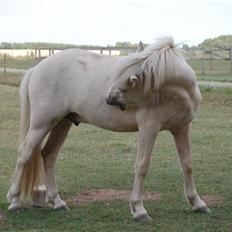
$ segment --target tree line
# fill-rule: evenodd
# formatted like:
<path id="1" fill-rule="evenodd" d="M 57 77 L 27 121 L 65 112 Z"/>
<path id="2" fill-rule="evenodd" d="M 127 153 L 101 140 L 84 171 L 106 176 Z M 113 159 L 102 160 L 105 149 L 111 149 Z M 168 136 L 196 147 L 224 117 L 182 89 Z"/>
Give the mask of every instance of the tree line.
<path id="1" fill-rule="evenodd" d="M 47 49 L 63 49 L 79 47 L 80 48 L 89 48 L 94 47 L 94 48 L 98 47 L 100 48 L 103 46 L 87 45 L 80 45 L 70 44 L 56 43 L 36 42 L 29 42 L 19 43 L 15 42 L 11 43 L 7 42 L 1 42 L 0 45 L 0 50 L 1 48 L 8 49 L 42 49 L 40 48 Z M 209 50 L 218 49 L 225 49 L 232 48 L 232 35 L 221 35 L 219 36 L 214 38 L 210 38 L 206 39 L 201 43 L 196 46 L 188 46 L 187 44 L 183 44 L 183 48 L 189 49 L 194 48 L 204 48 Z M 137 43 L 125 42 L 116 42 L 114 46 L 108 45 L 106 46 L 109 47 L 127 48 L 129 47 L 133 48 L 138 46 L 138 44 Z"/>

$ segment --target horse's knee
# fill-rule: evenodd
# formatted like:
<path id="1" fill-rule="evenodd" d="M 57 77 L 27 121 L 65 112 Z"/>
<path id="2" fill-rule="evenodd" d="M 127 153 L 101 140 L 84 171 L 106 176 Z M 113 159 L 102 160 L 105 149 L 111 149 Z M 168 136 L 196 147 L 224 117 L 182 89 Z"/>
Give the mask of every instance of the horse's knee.
<path id="1" fill-rule="evenodd" d="M 185 174 L 189 176 L 192 175 L 192 166 L 188 164 L 187 164 L 183 166 L 183 170 Z"/>
<path id="2" fill-rule="evenodd" d="M 149 163 L 150 161 L 150 156 L 145 156 L 143 157 L 137 161 L 136 166 L 135 164 L 135 169 L 136 175 L 142 178 L 143 178 L 147 175 Z"/>
<path id="3" fill-rule="evenodd" d="M 44 166 L 45 170 L 48 170 L 53 168 L 54 167 L 54 163 L 52 158 L 51 155 L 52 154 L 45 154 L 47 155 L 43 155 L 44 162 Z"/>
<path id="4" fill-rule="evenodd" d="M 188 159 L 184 159 L 182 160 L 181 161 L 181 165 L 184 173 L 188 175 L 191 175 L 192 173 L 192 162 Z"/>
<path id="5" fill-rule="evenodd" d="M 135 172 L 138 177 L 145 178 L 147 174 L 148 171 L 146 166 L 144 165 L 137 165 L 135 171 Z"/>

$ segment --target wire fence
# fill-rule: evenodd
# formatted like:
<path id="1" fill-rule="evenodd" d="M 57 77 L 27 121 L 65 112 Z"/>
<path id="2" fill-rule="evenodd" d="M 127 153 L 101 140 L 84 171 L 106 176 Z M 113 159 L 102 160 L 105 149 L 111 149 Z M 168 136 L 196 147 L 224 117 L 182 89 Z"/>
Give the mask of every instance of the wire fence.
<path id="1" fill-rule="evenodd" d="M 203 50 L 195 49 L 190 49 L 192 50 L 187 50 L 187 60 L 190 65 L 195 71 L 198 74 L 206 75 L 207 74 L 232 74 L 232 49 L 214 50 L 207 50 L 201 49 Z"/>
<path id="2" fill-rule="evenodd" d="M 186 50 L 187 54 L 186 58 L 188 62 L 198 75 L 223 74 L 227 74 L 232 75 L 232 49 L 213 50 L 195 49 Z M 32 50 L 12 49 L 0 49 L 0 73 L 5 76 L 9 75 L 9 73 L 22 73 L 29 68 L 34 66 L 39 63 L 43 59 L 56 53 L 61 51 L 62 49 L 56 48 L 58 49 L 36 49 Z M 97 47 L 93 47 L 89 48 L 83 48 L 85 49 L 99 54 L 108 55 L 127 55 L 136 51 L 136 47 L 132 48 L 130 47 L 126 48 L 106 47 L 101 48 Z"/>

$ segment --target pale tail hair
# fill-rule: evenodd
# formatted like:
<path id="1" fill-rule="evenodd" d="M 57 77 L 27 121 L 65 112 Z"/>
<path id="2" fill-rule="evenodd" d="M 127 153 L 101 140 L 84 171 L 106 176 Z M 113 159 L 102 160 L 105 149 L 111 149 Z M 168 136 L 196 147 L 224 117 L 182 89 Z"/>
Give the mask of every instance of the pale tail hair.
<path id="1" fill-rule="evenodd" d="M 25 197 L 33 194 L 33 190 L 38 188 L 44 181 L 44 172 L 43 159 L 41 155 L 41 150 L 40 146 L 39 146 L 32 156 L 30 157 L 32 157 L 26 164 L 24 171 L 23 178 L 21 186 L 21 194 Z M 21 150 L 21 148 L 26 140 L 30 125 L 30 103 L 29 99 L 28 90 L 29 81 L 33 71 L 32 67 L 31 69 L 28 70 L 23 79 L 20 88 L 20 125 L 19 146 L 19 150 Z"/>
<path id="2" fill-rule="evenodd" d="M 119 68 L 117 75 L 127 75 L 125 76 L 132 75 L 141 75 L 145 76 L 144 85 L 144 90 L 158 90 L 161 85 L 167 80 L 171 78 L 176 78 L 176 62 L 185 62 L 183 50 L 177 45 L 176 46 L 172 37 L 163 37 L 159 39 L 155 43 L 148 46 L 143 52 L 135 53 L 127 57 L 120 63 Z"/>

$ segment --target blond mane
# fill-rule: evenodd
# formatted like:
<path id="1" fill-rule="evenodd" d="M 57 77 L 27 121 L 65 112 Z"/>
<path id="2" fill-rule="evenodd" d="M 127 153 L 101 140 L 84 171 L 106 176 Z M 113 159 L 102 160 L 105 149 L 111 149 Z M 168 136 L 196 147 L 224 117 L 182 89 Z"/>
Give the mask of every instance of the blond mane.
<path id="1" fill-rule="evenodd" d="M 176 62 L 185 60 L 183 56 L 183 50 L 175 44 L 172 37 L 163 37 L 159 39 L 154 43 L 148 46 L 143 52 L 135 53 L 127 57 L 120 62 L 117 75 L 122 76 L 128 77 L 128 75 L 138 75 L 136 76 L 142 75 L 145 79 L 144 88 L 147 90 L 151 90 L 155 91 L 159 89 L 160 86 L 165 80 L 176 77 Z"/>

